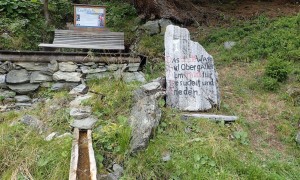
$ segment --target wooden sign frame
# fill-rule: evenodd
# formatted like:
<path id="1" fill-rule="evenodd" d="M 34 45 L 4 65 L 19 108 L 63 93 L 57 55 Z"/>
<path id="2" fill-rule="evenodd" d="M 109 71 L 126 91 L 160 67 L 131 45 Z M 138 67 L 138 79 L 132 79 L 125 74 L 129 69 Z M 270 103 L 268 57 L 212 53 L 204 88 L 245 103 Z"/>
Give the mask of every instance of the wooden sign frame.
<path id="1" fill-rule="evenodd" d="M 105 29 L 106 27 L 106 6 L 87 5 L 83 4 L 74 4 L 74 27 L 77 28 L 86 28 Z"/>

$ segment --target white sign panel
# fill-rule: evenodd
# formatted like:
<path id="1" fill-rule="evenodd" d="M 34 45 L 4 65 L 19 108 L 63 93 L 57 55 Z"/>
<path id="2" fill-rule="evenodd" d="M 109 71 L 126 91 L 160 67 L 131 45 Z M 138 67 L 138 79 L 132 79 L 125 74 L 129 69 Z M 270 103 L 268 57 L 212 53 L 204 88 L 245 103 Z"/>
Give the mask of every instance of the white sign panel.
<path id="1" fill-rule="evenodd" d="M 105 8 L 103 7 L 98 7 L 90 6 L 92 7 L 84 6 L 76 6 L 75 4 L 75 26 L 78 27 L 96 27 L 101 28 L 105 27 Z"/>

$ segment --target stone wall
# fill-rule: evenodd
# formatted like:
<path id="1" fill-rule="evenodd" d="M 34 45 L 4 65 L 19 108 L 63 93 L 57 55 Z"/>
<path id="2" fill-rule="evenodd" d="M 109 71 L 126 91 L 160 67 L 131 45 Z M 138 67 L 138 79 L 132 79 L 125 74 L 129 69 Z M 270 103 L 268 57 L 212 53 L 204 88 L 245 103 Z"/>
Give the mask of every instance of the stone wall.
<path id="1" fill-rule="evenodd" d="M 65 88 L 69 89 L 89 79 L 100 79 L 108 77 L 117 79 L 121 79 L 126 82 L 137 81 L 144 82 L 145 80 L 143 73 L 141 71 L 141 63 L 135 63 L 113 64 L 89 62 L 84 63 L 62 62 L 52 61 L 48 63 L 24 62 L 18 62 L 0 61 L 0 105 L 6 104 L 10 102 L 16 102 L 20 105 L 27 105 L 31 100 L 27 95 L 35 91 L 40 87 L 50 88 L 52 90 L 59 90 Z"/>

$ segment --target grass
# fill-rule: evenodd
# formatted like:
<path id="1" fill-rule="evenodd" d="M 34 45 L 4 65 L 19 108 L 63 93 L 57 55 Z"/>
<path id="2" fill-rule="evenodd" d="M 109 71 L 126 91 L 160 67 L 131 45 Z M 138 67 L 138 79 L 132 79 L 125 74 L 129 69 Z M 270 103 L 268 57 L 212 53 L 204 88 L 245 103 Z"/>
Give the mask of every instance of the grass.
<path id="1" fill-rule="evenodd" d="M 132 91 L 141 84 L 135 83 L 127 84 L 123 82 L 110 79 L 88 81 L 89 88 L 96 93 L 93 98 L 83 103 L 92 106 L 94 115 L 100 120 L 93 132 L 93 140 L 99 173 L 105 174 L 114 162 L 121 164 L 125 169 L 123 179 L 298 179 L 300 175 L 300 150 L 294 139 L 298 129 L 300 114 L 300 105 L 295 103 L 295 97 L 291 97 L 288 92 L 291 87 L 299 87 L 299 34 L 297 34 L 299 25 L 299 15 L 270 20 L 262 16 L 255 20 L 235 25 L 230 28 L 219 28 L 198 39 L 214 57 L 217 70 L 219 74 L 219 84 L 222 102 L 220 111 L 212 110 L 213 113 L 239 116 L 239 120 L 233 124 L 215 123 L 202 119 L 196 119 L 184 121 L 180 118 L 181 112 L 163 106 L 163 116 L 160 124 L 154 133 L 147 150 L 131 157 L 128 153 L 131 129 L 127 125 L 132 104 Z M 40 104 L 33 109 L 24 111 L 14 111 L 0 114 L 0 179 L 7 179 L 16 178 L 23 179 L 32 177 L 36 179 L 66 179 L 68 174 L 71 146 L 71 139 L 59 139 L 49 142 L 44 142 L 43 137 L 32 130 L 20 124 L 9 126 L 24 114 L 31 114 L 48 123 L 52 130 L 62 132 L 70 131 L 68 125 L 70 120 L 67 107 L 70 99 L 66 92 L 53 93 L 45 89 L 36 95 L 51 98 L 45 105 Z M 265 69 L 273 58 L 278 58 L 290 64 L 287 80 L 279 83 L 279 87 L 274 91 L 265 90 L 262 79 L 265 75 Z M 146 71 L 148 80 L 164 74 L 163 62 L 148 64 Z M 151 53 L 161 54 L 161 47 L 153 47 L 161 37 L 147 38 L 140 42 L 144 45 L 144 49 Z M 230 50 L 223 49 L 223 41 L 235 40 L 238 44 Z M 171 159 L 165 163 L 161 158 L 167 154 L 171 154 Z"/>

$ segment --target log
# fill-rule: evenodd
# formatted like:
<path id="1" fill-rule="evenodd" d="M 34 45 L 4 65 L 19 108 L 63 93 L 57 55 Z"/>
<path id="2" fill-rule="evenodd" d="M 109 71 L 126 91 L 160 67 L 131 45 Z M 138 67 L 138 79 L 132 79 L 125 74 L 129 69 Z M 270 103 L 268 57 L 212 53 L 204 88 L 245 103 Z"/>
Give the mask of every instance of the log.
<path id="1" fill-rule="evenodd" d="M 70 61 L 75 62 L 97 62 L 110 64 L 131 63 L 141 63 L 145 58 L 144 56 L 138 55 L 134 56 L 129 54 L 110 54 L 106 53 L 89 55 L 88 53 L 71 53 L 49 52 L 18 52 L 4 51 L 0 51 L 0 61 L 22 62 L 49 62 L 53 60 L 55 60 L 59 62 L 66 62 Z"/>

